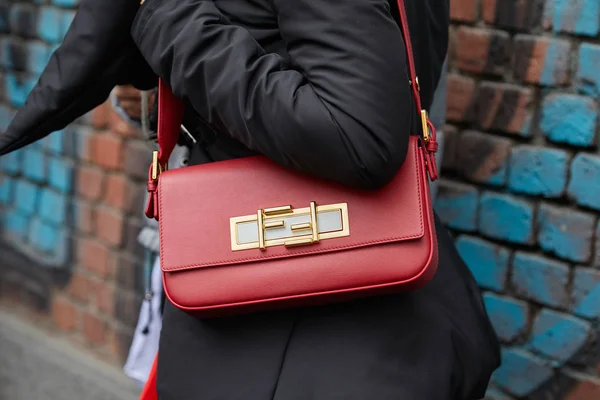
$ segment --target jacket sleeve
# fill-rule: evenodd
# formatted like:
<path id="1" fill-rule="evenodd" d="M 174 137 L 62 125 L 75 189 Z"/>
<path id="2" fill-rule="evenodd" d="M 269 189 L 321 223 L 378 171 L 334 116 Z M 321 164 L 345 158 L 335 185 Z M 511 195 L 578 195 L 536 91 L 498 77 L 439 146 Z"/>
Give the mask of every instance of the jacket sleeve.
<path id="1" fill-rule="evenodd" d="M 417 113 L 411 96 L 404 44 L 400 29 L 391 15 L 387 0 L 273 0 L 280 31 L 290 57 L 289 63 L 279 55 L 265 52 L 246 29 L 232 24 L 212 1 L 184 0 L 146 0 L 137 15 L 132 28 L 132 35 L 142 54 L 154 71 L 168 83 L 176 96 L 188 99 L 200 115 L 252 149 L 281 164 L 354 187 L 376 188 L 388 183 L 401 166 L 406 155 L 409 134 Z"/>

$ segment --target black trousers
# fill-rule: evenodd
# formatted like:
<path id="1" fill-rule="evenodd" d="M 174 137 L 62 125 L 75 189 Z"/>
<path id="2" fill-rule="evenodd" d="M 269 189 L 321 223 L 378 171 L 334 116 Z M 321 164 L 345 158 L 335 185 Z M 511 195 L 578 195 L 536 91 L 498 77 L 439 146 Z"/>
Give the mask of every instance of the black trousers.
<path id="1" fill-rule="evenodd" d="M 390 296 L 377 297 L 339 304 L 219 319 L 197 319 L 166 303 L 159 355 L 158 386 L 160 400 L 372 400 L 396 399 L 417 400 L 468 400 L 482 398 L 493 370 L 499 365 L 499 345 L 484 308 L 478 287 L 456 251 L 449 235 L 437 220 L 440 257 L 439 270 L 432 282 L 418 291 Z"/>

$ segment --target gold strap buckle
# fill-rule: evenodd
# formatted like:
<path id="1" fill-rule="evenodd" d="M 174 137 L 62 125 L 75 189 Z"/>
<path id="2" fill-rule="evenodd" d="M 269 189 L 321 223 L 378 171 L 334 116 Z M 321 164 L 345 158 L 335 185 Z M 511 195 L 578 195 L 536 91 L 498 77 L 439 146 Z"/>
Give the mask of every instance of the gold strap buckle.
<path id="1" fill-rule="evenodd" d="M 430 138 L 430 133 L 428 123 L 428 114 L 426 110 L 422 109 L 421 112 L 421 120 L 422 124 L 423 138 L 425 142 L 429 142 Z"/>
<path id="2" fill-rule="evenodd" d="M 167 170 L 168 166 L 166 163 L 164 166 L 160 164 L 159 159 L 159 154 L 158 150 L 153 152 L 152 171 L 152 179 L 154 180 L 158 179 L 158 176 L 163 172 Z"/>

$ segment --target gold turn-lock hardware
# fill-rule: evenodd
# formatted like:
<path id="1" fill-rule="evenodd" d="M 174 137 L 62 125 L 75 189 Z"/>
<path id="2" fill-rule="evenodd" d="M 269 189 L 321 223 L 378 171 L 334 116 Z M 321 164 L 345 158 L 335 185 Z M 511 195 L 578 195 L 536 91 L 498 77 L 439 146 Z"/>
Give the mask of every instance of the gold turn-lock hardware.
<path id="1" fill-rule="evenodd" d="M 159 154 L 158 150 L 153 152 L 152 171 L 152 180 L 156 180 L 161 173 L 167 170 L 168 166 L 168 165 L 165 164 L 164 166 L 160 164 L 159 159 Z"/>
<path id="2" fill-rule="evenodd" d="M 282 245 L 289 248 L 293 247 L 317 244 L 322 240 L 346 236 L 350 235 L 348 216 L 348 208 L 346 203 L 342 203 L 322 206 L 317 206 L 315 202 L 310 202 L 309 207 L 296 209 L 290 205 L 256 210 L 257 214 L 230 218 L 231 246 L 233 251 L 253 249 L 257 248 L 263 250 L 273 246 Z"/>

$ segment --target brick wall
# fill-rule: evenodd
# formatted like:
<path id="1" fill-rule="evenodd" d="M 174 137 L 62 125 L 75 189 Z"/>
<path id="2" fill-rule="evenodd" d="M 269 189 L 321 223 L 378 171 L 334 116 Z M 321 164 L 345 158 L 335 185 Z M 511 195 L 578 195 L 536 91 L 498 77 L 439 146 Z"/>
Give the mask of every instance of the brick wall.
<path id="1" fill-rule="evenodd" d="M 488 398 L 501 400 L 517 398 L 587 400 L 600 398 L 598 323 L 600 311 L 600 152 L 598 145 L 598 102 L 600 95 L 600 1 L 593 0 L 451 0 L 451 34 L 447 140 L 442 181 L 436 206 L 440 215 L 456 236 L 457 247 L 484 291 L 485 303 L 503 344 L 503 365 L 496 373 Z"/>
<path id="2" fill-rule="evenodd" d="M 128 351 L 142 296 L 144 254 L 136 239 L 141 225 L 146 166 L 150 163 L 151 147 L 139 139 L 139 134 L 115 114 L 107 104 L 63 130 L 35 144 L 0 159 L 0 297 L 13 308 L 32 316 L 40 323 L 71 338 L 74 344 L 87 347 L 103 358 L 121 364 Z M 29 91 L 42 71 L 52 51 L 60 42 L 74 15 L 77 0 L 19 2 L 0 0 L 0 128 L 5 128 L 16 108 L 23 105 Z"/>
<path id="3" fill-rule="evenodd" d="M 600 90 L 599 0 L 451 0 L 452 17 L 447 138 L 443 179 L 436 208 L 456 236 L 457 247 L 483 289 L 486 306 L 504 346 L 502 367 L 496 373 L 488 399 L 546 399 L 589 400 L 600 397 L 598 322 L 600 315 L 600 199 L 600 156 L 597 144 L 598 102 Z M 145 171 L 151 149 L 106 105 L 61 132 L 0 160 L 0 301 L 20 311 L 117 364 L 127 352 L 141 296 L 143 255 L 135 240 L 142 222 L 141 212 Z M 0 0 L 0 129 L 6 127 L 15 109 L 23 104 L 30 89 L 72 19 L 76 0 L 42 0 L 17 2 Z"/>

